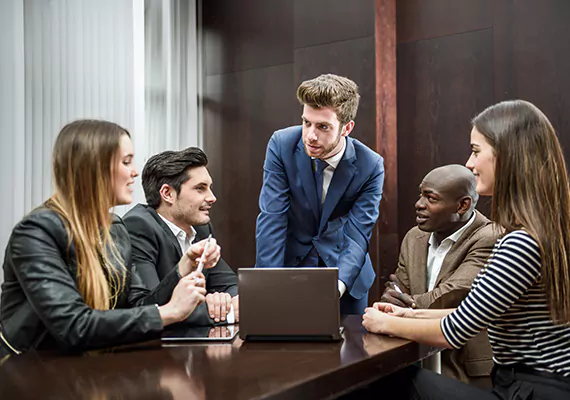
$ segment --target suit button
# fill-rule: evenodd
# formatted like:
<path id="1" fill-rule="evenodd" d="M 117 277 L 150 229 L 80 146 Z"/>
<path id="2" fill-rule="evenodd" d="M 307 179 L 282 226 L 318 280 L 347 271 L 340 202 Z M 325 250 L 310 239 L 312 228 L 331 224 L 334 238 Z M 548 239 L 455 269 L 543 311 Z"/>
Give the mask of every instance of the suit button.
<path id="1" fill-rule="evenodd" d="M 295 259 L 296 263 L 299 263 L 301 261 L 301 257 L 297 256 Z"/>

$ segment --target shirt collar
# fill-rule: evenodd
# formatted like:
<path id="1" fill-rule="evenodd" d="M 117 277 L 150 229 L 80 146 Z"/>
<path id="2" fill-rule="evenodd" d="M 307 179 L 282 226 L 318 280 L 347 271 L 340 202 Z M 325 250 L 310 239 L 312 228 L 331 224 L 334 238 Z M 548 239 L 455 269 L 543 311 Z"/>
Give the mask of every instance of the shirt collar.
<path id="1" fill-rule="evenodd" d="M 458 241 L 461 236 L 465 231 L 474 221 L 476 217 L 476 211 L 473 211 L 473 215 L 465 225 L 447 237 L 443 240 L 442 240 L 440 244 L 447 240 L 451 240 L 454 243 Z M 432 232 L 429 239 L 429 245 L 432 246 L 437 247 L 436 242 L 435 236 L 434 232 Z"/>
<path id="2" fill-rule="evenodd" d="M 346 137 L 342 137 L 342 142 L 343 144 L 341 150 L 335 155 L 329 158 L 322 160 L 328 163 L 327 164 L 335 169 L 336 169 L 342 158 L 346 149 Z M 311 158 L 314 159 L 314 157 Z"/>
<path id="3" fill-rule="evenodd" d="M 167 219 L 159 213 L 157 211 L 157 213 L 169 228 L 171 230 L 175 237 L 180 237 L 184 239 L 185 240 L 187 235 L 185 231 Z M 194 239 L 196 237 L 196 233 L 195 229 L 191 226 L 191 235 L 189 239 L 190 244 Z"/>

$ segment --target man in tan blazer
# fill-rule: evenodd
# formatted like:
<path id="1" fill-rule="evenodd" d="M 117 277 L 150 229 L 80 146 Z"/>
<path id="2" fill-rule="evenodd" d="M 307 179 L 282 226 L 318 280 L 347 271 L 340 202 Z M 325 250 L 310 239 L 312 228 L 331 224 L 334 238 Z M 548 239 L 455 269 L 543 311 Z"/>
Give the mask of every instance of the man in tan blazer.
<path id="1" fill-rule="evenodd" d="M 449 165 L 435 169 L 426 175 L 419 187 L 419 198 L 415 205 L 417 227 L 412 228 L 406 235 L 402 243 L 398 266 L 394 276 L 392 274 L 380 301 L 389 302 L 401 306 L 417 308 L 456 308 L 469 292 L 474 279 L 484 265 L 498 237 L 499 232 L 486 217 L 474 209 L 478 199 L 474 174 L 462 165 Z M 491 388 L 490 373 L 493 365 L 492 354 L 486 331 L 479 334 L 460 350 L 444 350 L 441 354 L 442 374 L 480 387 Z"/>

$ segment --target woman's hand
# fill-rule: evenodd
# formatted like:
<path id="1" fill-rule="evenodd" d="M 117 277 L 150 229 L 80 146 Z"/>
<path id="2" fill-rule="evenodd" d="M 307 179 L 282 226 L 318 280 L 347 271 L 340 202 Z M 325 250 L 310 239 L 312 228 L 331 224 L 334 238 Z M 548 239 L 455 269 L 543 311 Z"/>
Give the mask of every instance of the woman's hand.
<path id="1" fill-rule="evenodd" d="M 407 308 L 400 307 L 390 303 L 377 302 L 371 307 L 366 308 L 363 317 L 363 325 L 369 332 L 376 333 L 389 334 L 389 328 L 390 320 L 395 317 L 408 318 L 413 318 L 414 316 L 415 310 Z"/>
<path id="2" fill-rule="evenodd" d="M 367 331 L 374 333 L 386 333 L 387 328 L 388 320 L 393 317 L 377 309 L 372 307 L 367 307 L 364 312 L 362 324 Z"/>
<path id="3" fill-rule="evenodd" d="M 205 301 L 206 290 L 205 287 L 205 276 L 201 273 L 193 272 L 182 278 L 174 289 L 172 296 L 169 302 L 163 306 L 159 307 L 159 310 L 162 320 L 164 326 L 185 320 L 194 310 L 198 305 Z"/>
<path id="4" fill-rule="evenodd" d="M 399 317 L 410 318 L 414 318 L 414 310 L 407 308 L 400 307 L 396 305 L 389 303 L 379 302 L 375 302 L 372 307 L 377 310 L 384 313 L 394 316 Z"/>

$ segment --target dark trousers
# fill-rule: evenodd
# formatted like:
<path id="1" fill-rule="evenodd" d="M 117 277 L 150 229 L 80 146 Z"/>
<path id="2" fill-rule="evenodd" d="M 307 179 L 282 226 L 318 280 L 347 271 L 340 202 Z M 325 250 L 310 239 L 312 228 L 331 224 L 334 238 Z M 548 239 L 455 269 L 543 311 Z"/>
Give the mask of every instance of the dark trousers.
<path id="1" fill-rule="evenodd" d="M 362 299 L 357 299 L 351 296 L 349 293 L 345 292 L 343 296 L 340 299 L 340 315 L 358 315 L 362 316 L 364 314 L 364 310 L 368 305 L 368 297 L 366 294 Z"/>
<path id="2" fill-rule="evenodd" d="M 348 293 L 346 291 L 340 300 L 340 315 L 364 315 L 364 310 L 368 305 L 368 295 L 366 294 L 363 298 L 359 299 L 353 297 Z M 307 266 L 328 267 L 325 263 L 315 250 L 314 246 L 305 258 L 303 262 L 303 266 Z"/>
<path id="3" fill-rule="evenodd" d="M 455 400 L 547 400 L 570 399 L 570 378 L 566 378 L 550 373 L 545 373 L 520 366 L 511 367 L 494 365 L 492 376 L 494 388 L 487 391 L 412 365 L 386 377 L 385 377 L 363 389 L 345 397 L 345 399 L 376 399 L 380 398 L 425 400 Z"/>

